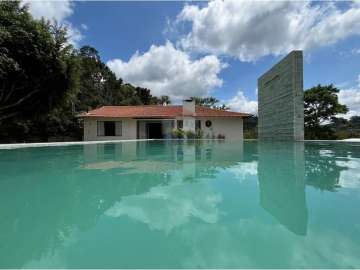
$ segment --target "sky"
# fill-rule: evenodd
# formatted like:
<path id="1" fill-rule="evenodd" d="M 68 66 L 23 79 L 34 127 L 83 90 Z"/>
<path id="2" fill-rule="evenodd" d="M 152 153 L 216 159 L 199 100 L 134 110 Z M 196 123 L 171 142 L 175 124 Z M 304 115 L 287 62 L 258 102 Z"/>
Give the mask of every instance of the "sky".
<path id="1" fill-rule="evenodd" d="M 97 49 L 102 59 L 117 76 L 134 85 L 150 88 L 154 95 L 168 95 L 174 103 L 179 103 L 182 99 L 192 96 L 213 96 L 229 106 L 232 110 L 257 114 L 257 78 L 292 50 L 304 50 L 304 90 L 319 84 L 333 84 L 340 89 L 339 100 L 351 109 L 344 117 L 348 118 L 353 115 L 360 115 L 360 1 L 350 2 L 345 1 L 337 2 L 323 1 L 319 2 L 301 1 L 266 1 L 216 0 L 207 2 L 155 1 L 138 2 L 102 1 L 35 1 L 23 0 L 23 4 L 29 4 L 29 10 L 34 17 L 55 20 L 69 28 L 69 41 L 77 48 L 89 44 Z"/>

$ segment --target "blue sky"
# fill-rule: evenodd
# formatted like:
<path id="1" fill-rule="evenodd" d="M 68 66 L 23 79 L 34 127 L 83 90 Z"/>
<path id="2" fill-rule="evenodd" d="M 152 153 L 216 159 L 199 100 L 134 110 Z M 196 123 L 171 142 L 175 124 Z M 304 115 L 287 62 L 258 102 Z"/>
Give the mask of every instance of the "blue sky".
<path id="1" fill-rule="evenodd" d="M 304 49 L 304 89 L 319 84 L 334 84 L 341 88 L 339 99 L 350 107 L 350 115 L 360 114 L 360 4 L 351 2 L 273 2 L 225 1 L 192 3 L 176 2 L 76 2 L 62 1 L 54 3 L 48 1 L 36 2 L 30 2 L 30 11 L 36 17 L 44 16 L 50 19 L 55 19 L 68 26 L 72 34 L 72 42 L 75 46 L 92 45 L 99 51 L 101 57 L 118 76 L 134 84 L 150 88 L 156 95 L 167 94 L 176 102 L 189 95 L 211 95 L 228 104 L 235 110 L 246 111 L 256 113 L 256 97 L 257 78 L 292 49 Z"/>

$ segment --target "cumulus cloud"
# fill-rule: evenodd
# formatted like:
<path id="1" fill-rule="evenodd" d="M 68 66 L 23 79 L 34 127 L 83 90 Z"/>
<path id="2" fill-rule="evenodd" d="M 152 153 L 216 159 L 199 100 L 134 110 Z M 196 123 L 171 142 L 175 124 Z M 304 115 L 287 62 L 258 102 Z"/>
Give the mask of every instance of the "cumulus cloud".
<path id="1" fill-rule="evenodd" d="M 75 27 L 68 21 L 66 19 L 73 14 L 73 4 L 70 0 L 56 1 L 47 0 L 43 1 L 39 1 L 23 0 L 21 5 L 26 5 L 29 7 L 29 11 L 34 18 L 39 19 L 44 18 L 53 22 L 56 22 L 66 27 L 68 31 L 68 37 L 69 43 L 77 47 L 79 42 L 83 37 L 82 33 L 79 29 Z"/>
<path id="2" fill-rule="evenodd" d="M 43 17 L 49 20 L 55 20 L 59 22 L 63 21 L 73 13 L 73 7 L 72 3 L 68 0 L 60 1 L 37 1 L 23 0 L 22 3 L 27 5 L 29 6 L 29 10 L 33 17 L 37 19 L 41 19 Z"/>
<path id="3" fill-rule="evenodd" d="M 250 100 L 246 97 L 242 91 L 238 91 L 236 95 L 227 102 L 227 106 L 229 106 L 231 110 L 236 111 L 257 115 L 258 107 L 258 102 L 254 100 Z"/>
<path id="4" fill-rule="evenodd" d="M 168 186 L 158 186 L 151 189 L 148 193 L 137 195 L 127 196 L 120 202 L 118 202 L 105 212 L 106 216 L 114 217 L 127 216 L 137 221 L 145 223 L 152 229 L 165 231 L 167 234 L 175 228 L 183 225 L 189 222 L 192 218 L 197 218 L 206 223 L 216 223 L 219 216 L 218 204 L 222 201 L 221 194 L 213 193 L 206 185 L 200 184 L 194 184 L 192 185 L 176 183 Z"/>
<path id="5" fill-rule="evenodd" d="M 359 73 L 357 80 L 357 86 L 350 88 L 341 90 L 338 94 L 339 102 L 348 106 L 349 110 L 347 114 L 341 114 L 338 116 L 343 117 L 348 119 L 352 116 L 359 116 L 360 114 L 360 75 Z"/>
<path id="6" fill-rule="evenodd" d="M 340 9 L 337 4 L 325 2 L 315 4 L 308 1 L 260 1 L 216 0 L 209 2 L 206 6 L 201 8 L 196 5 L 186 5 L 178 16 L 175 23 L 186 22 L 190 23 L 191 29 L 179 42 L 182 47 L 188 50 L 232 56 L 244 61 L 252 61 L 269 54 L 278 55 L 286 53 L 294 49 L 301 49 L 305 50 L 334 43 L 351 35 L 360 34 L 360 5 L 355 3 L 346 5 L 346 8 Z"/>
<path id="7" fill-rule="evenodd" d="M 229 168 L 228 167 L 228 171 L 232 173 L 240 183 L 246 181 L 252 177 L 257 176 L 258 170 L 258 163 L 257 161 L 254 161 L 250 162 L 240 162 L 236 165 Z"/>
<path id="8" fill-rule="evenodd" d="M 119 77 L 123 78 L 125 81 L 135 85 L 151 89 L 156 96 L 163 95 L 169 95 L 174 101 L 191 96 L 205 96 L 209 94 L 211 90 L 222 85 L 222 81 L 218 76 L 221 70 L 226 67 L 215 55 L 208 55 L 198 59 L 194 60 L 185 52 L 177 49 L 171 42 L 166 42 L 167 44 L 158 46 L 152 45 L 148 51 L 142 54 L 136 52 L 127 62 L 120 59 L 114 59 L 107 62 L 108 67 Z"/>
<path id="9" fill-rule="evenodd" d="M 340 161 L 342 160 L 336 161 L 336 165 L 347 169 L 340 172 L 339 183 L 340 186 L 344 188 L 354 188 L 356 189 L 360 188 L 360 161 L 357 159 L 350 159 L 352 160 Z"/>
<path id="10" fill-rule="evenodd" d="M 341 90 L 340 91 L 338 95 L 339 99 L 339 102 L 348 106 L 349 110 L 349 112 L 345 115 L 340 115 L 346 118 L 350 118 L 351 116 L 360 115 L 360 89 L 354 88 L 353 89 L 349 89 Z"/>

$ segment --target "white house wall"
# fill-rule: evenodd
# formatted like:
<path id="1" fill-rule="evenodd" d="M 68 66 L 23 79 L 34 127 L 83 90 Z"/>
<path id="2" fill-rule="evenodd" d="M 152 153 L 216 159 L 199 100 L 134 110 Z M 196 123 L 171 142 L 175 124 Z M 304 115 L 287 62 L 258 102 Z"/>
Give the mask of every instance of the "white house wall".
<path id="1" fill-rule="evenodd" d="M 91 141 L 104 140 L 137 139 L 137 119 L 121 118 L 84 118 L 84 141 Z M 242 118 L 238 117 L 233 118 L 229 117 L 221 118 L 223 117 L 205 117 L 203 118 L 197 118 L 197 120 L 201 120 L 201 128 L 204 134 L 204 138 L 217 138 L 218 134 L 224 135 L 226 139 L 236 140 L 239 139 L 243 139 L 243 122 Z M 122 136 L 97 136 L 97 121 L 122 121 Z M 194 118 L 190 119 L 188 118 L 183 122 L 184 126 L 184 129 L 188 129 L 192 130 L 195 126 Z M 212 123 L 211 127 L 207 128 L 205 124 L 207 120 L 210 120 Z M 183 120 L 179 116 L 176 120 Z"/>
<path id="2" fill-rule="evenodd" d="M 197 118 L 197 120 L 201 120 L 201 130 L 202 128 L 204 134 L 204 138 L 208 138 L 206 137 L 212 138 L 214 135 L 217 139 L 217 136 L 220 134 L 225 136 L 225 139 L 235 140 L 236 139 L 243 139 L 243 119 L 239 117 L 232 117 L 234 118 L 229 117 L 225 118 L 219 117 L 206 117 L 204 118 Z M 205 124 L 207 120 L 210 120 L 212 123 L 211 127 L 207 128 Z"/>
<path id="3" fill-rule="evenodd" d="M 85 118 L 84 121 L 84 141 L 90 141 L 113 140 L 118 140 L 125 139 L 123 140 L 132 139 L 136 139 L 137 137 L 137 123 L 135 119 L 121 118 Z M 97 133 L 97 121 L 122 121 L 122 136 L 98 136 Z"/>

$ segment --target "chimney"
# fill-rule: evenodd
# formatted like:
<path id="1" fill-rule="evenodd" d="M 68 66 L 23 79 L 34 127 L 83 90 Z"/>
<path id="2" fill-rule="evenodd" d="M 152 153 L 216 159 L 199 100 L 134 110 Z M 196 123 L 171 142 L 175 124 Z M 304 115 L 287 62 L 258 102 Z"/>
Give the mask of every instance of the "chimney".
<path id="1" fill-rule="evenodd" d="M 195 100 L 191 99 L 186 99 L 184 100 L 183 101 L 183 115 L 194 115 L 195 113 Z"/>

